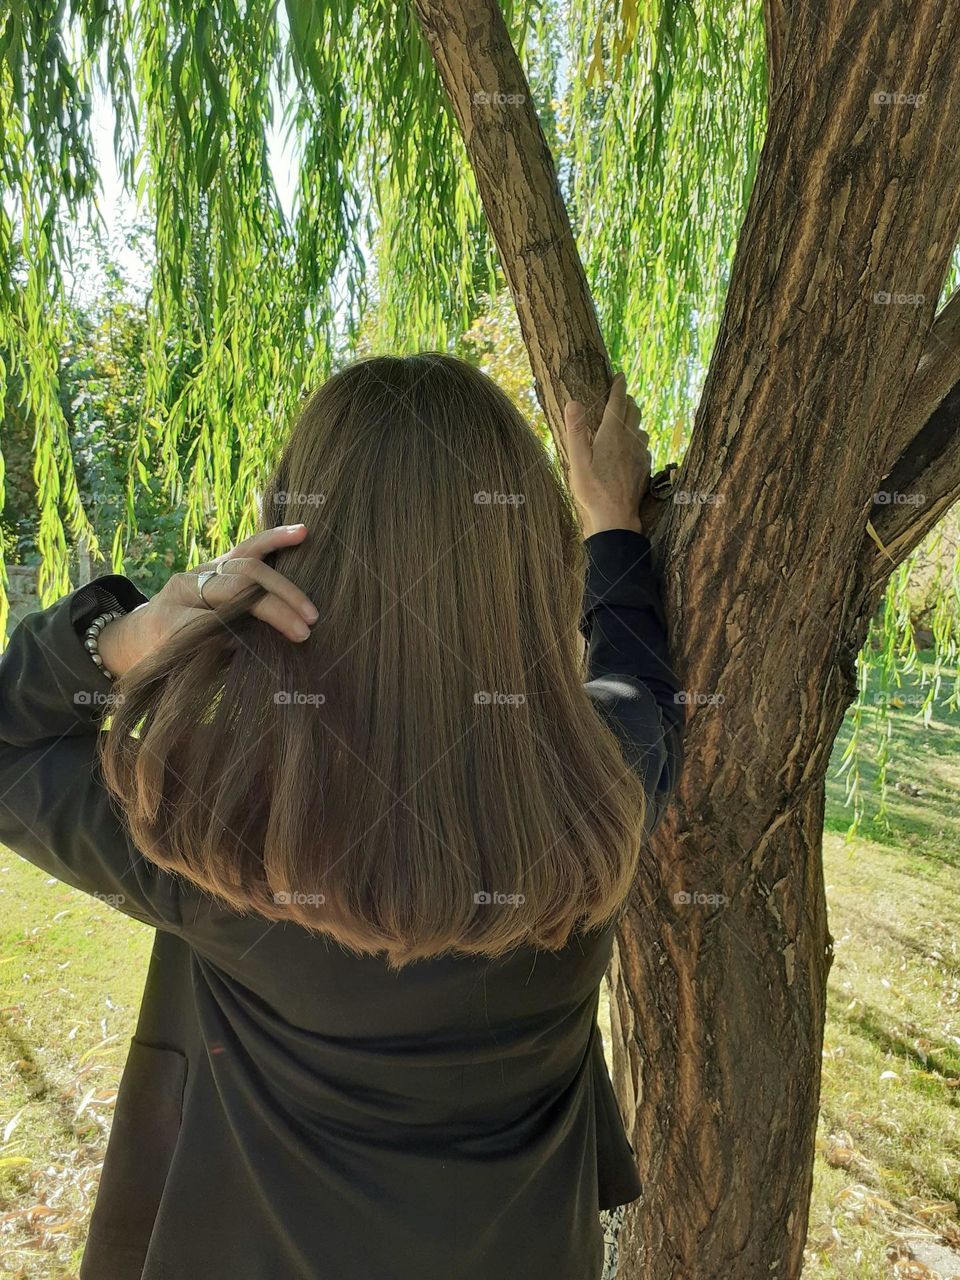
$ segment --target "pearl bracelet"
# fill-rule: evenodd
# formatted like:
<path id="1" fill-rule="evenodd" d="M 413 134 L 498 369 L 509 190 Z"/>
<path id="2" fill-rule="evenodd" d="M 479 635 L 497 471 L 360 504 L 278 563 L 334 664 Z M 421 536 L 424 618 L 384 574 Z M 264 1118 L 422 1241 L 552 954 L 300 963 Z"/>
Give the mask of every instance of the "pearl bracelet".
<path id="1" fill-rule="evenodd" d="M 105 666 L 99 652 L 99 636 L 104 626 L 109 622 L 125 616 L 126 610 L 121 608 L 99 614 L 88 627 L 85 632 L 84 639 L 84 645 L 93 661 L 106 677 L 112 680 L 114 676 Z"/>

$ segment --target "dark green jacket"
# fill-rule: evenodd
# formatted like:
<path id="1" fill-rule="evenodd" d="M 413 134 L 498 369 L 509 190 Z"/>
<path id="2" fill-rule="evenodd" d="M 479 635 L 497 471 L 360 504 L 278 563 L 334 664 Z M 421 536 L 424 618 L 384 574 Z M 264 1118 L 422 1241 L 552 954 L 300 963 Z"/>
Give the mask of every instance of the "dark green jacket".
<path id="1" fill-rule="evenodd" d="M 108 575 L 27 618 L 17 628 L 0 663 L 0 839 L 39 868 L 158 929 L 139 1019 L 124 1073 L 81 1275 L 86 1280 L 593 1280 L 601 1272 L 602 1246 L 597 1209 L 636 1199 L 642 1188 L 605 1067 L 596 1022 L 598 990 L 611 953 L 613 928 L 578 936 L 558 954 L 522 949 L 500 961 L 448 956 L 391 972 L 379 957 L 359 958 L 298 926 L 235 913 L 139 856 L 98 775 L 96 734 L 112 688 L 82 647 L 81 631 L 112 596 L 129 608 L 145 599 L 127 579 Z M 626 757 L 646 780 L 652 828 L 676 782 L 682 709 L 668 658 L 658 586 L 645 536 L 617 529 L 590 537 L 583 628 L 589 638 L 587 691 L 621 737 Z"/>

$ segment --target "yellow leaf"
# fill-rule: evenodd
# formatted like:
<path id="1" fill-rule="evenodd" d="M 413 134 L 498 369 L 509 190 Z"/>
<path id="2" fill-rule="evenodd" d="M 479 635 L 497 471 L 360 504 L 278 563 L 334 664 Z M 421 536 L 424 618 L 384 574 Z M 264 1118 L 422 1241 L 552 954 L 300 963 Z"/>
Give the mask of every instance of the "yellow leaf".
<path id="1" fill-rule="evenodd" d="M 9 1121 L 4 1128 L 0 1139 L 3 1143 L 7 1142 L 18 1125 L 23 1114 L 26 1108 L 21 1108 Z"/>
<path id="2" fill-rule="evenodd" d="M 111 1035 L 83 1054 L 79 1061 L 78 1065 L 82 1065 L 90 1058 L 104 1051 L 109 1045 L 118 1040 L 118 1035 Z"/>
<path id="3" fill-rule="evenodd" d="M 871 522 L 867 519 L 866 526 L 866 531 L 881 552 L 889 558 L 893 563 L 893 560 L 880 538 Z"/>
<path id="4" fill-rule="evenodd" d="M 602 22 L 597 27 L 593 43 L 592 56 L 586 79 L 588 87 L 592 87 L 602 80 L 604 71 L 603 62 L 602 31 Z"/>

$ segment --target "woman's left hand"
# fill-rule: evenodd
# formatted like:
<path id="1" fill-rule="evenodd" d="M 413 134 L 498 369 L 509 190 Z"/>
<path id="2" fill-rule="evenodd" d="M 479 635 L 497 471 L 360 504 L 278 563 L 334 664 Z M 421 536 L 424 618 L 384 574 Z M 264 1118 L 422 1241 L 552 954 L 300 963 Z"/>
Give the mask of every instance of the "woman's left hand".
<path id="1" fill-rule="evenodd" d="M 99 634 L 99 653 L 108 671 L 121 676 L 169 636 L 199 614 L 227 602 L 255 583 L 265 589 L 265 593 L 250 609 L 251 614 L 271 625 L 293 642 L 309 638 L 311 624 L 317 620 L 318 611 L 305 594 L 285 577 L 263 562 L 265 556 L 278 549 L 299 544 L 307 534 L 306 525 L 278 526 L 251 536 L 226 553 L 188 573 L 175 574 L 152 599 L 125 616 L 107 624 Z M 202 599 L 199 590 L 199 574 L 217 571 L 205 584 Z"/>

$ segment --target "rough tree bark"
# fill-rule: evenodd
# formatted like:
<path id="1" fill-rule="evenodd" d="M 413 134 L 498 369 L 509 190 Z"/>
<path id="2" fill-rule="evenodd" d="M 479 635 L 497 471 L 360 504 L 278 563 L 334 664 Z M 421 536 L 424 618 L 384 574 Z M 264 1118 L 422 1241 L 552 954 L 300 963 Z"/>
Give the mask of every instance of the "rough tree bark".
<path id="1" fill-rule="evenodd" d="M 590 404 L 595 413 L 602 407 L 612 373 L 566 210 L 557 185 L 552 158 L 530 98 L 529 88 L 499 10 L 495 5 L 414 0 L 414 5 L 464 136 L 488 221 L 501 253 L 502 265 L 516 305 L 539 396 L 552 429 L 562 422 L 563 404 L 572 398 Z"/>
<path id="2" fill-rule="evenodd" d="M 621 1263 L 623 1280 L 794 1280 L 800 1274 L 812 1175 L 827 974 L 831 957 L 821 860 L 825 773 L 833 740 L 855 691 L 854 660 L 890 573 L 960 494 L 960 300 L 933 314 L 960 226 L 960 76 L 952 49 L 960 20 L 960 0 L 905 7 L 897 0 L 767 0 L 769 91 L 768 133 L 734 263 L 723 319 L 678 487 L 688 500 L 670 505 L 653 538 L 664 579 L 675 661 L 688 694 L 686 761 L 678 793 L 645 859 L 613 964 L 615 1076 L 623 1115 L 638 1156 L 646 1197 L 629 1219 Z M 517 306 L 545 410 L 556 434 L 565 396 L 602 403 L 609 371 L 548 153 L 496 0 L 413 0 L 456 114 Z"/>

